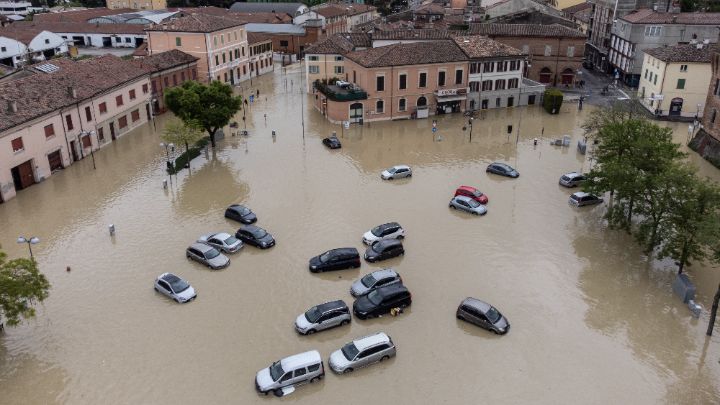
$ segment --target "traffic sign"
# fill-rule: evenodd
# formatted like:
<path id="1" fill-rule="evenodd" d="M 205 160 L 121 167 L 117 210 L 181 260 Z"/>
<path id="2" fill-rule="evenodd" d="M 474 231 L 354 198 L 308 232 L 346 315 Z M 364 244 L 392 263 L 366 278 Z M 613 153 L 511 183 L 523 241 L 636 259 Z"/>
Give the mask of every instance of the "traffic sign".
<path id="1" fill-rule="evenodd" d="M 433 134 L 434 133 L 437 132 L 437 128 L 434 126 L 432 129 Z"/>
<path id="2" fill-rule="evenodd" d="M 349 129 L 350 125 L 350 122 L 348 121 L 343 121 L 343 126 L 345 129 Z"/>

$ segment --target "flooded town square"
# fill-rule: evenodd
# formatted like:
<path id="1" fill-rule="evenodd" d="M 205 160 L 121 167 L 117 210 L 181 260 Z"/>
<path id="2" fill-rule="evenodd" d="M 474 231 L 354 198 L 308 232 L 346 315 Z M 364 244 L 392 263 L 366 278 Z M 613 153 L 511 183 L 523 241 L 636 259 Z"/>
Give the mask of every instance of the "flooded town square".
<path id="1" fill-rule="evenodd" d="M 486 111 L 474 120 L 472 134 L 462 114 L 436 116 L 438 132 L 432 133 L 432 119 L 372 123 L 345 128 L 327 122 L 301 90 L 300 66 L 295 65 L 244 85 L 243 94 L 260 91 L 246 114 L 249 136 L 233 136 L 238 129 L 225 128 L 225 137 L 172 179 L 165 172 L 166 150 L 158 146 L 169 112 L 93 154 L 97 169 L 88 157 L 0 205 L 0 243 L 11 258 L 28 256 L 27 247 L 16 243 L 17 236 L 41 238 L 32 253 L 52 285 L 49 298 L 38 308 L 37 317 L 0 333 L 0 404 L 248 404 L 278 401 L 301 404 L 526 404 L 716 404 L 720 402 L 720 332 L 706 338 L 709 306 L 720 279 L 719 268 L 695 262 L 686 271 L 697 287 L 697 300 L 705 309 L 697 320 L 670 288 L 677 270 L 673 262 L 648 259 L 628 234 L 607 229 L 603 217 L 607 203 L 579 209 L 568 206 L 569 190 L 557 185 L 563 172 L 589 170 L 592 163 L 574 147 L 583 136 L 580 125 L 594 107 L 565 102 L 559 115 L 548 115 L 538 106 Z M 350 284 L 363 275 L 381 267 L 395 267 L 413 296 L 412 306 L 399 315 L 359 321 L 310 336 L 299 336 L 293 328 L 295 317 L 314 305 L 339 298 L 351 305 Z M 222 215 L 231 203 L 245 204 L 258 214 L 258 224 L 273 234 L 278 245 L 265 251 L 246 245 L 224 270 L 212 271 L 185 258 L 185 249 L 201 235 L 213 231 L 234 232 L 239 226 Z M 359 269 L 312 274 L 307 259 L 335 247 L 354 247 L 363 252 L 362 235 L 373 226 L 397 220 L 406 230 L 405 256 L 374 264 L 363 262 Z M 282 398 L 259 396 L 253 384 L 256 372 L 282 357 L 317 348 L 326 363 L 327 377 Z M 384 330 L 397 345 L 397 357 L 347 375 L 334 375 L 327 366 L 328 356 L 350 340 Z M 513 329 L 502 337 L 455 319 L 455 309 L 469 295 L 492 303 L 509 319 Z M 197 300 L 180 306 L 152 290 L 156 276 L 170 271 L 189 281 L 198 292 Z M 459 185 L 475 186 L 489 196 L 488 214 L 480 217 L 448 209 L 448 202 Z M 516 180 L 487 174 L 484 169 L 492 161 L 508 162 L 522 174 Z M 398 163 L 412 166 L 413 178 L 382 182 L 379 172 Z M 693 154 L 689 156 L 703 174 L 720 182 L 720 172 Z M 339 150 L 327 150 L 320 141 L 335 130 L 343 145 Z M 688 126 L 671 124 L 677 142 L 686 144 Z M 570 134 L 571 147 L 552 146 L 550 140 Z M 109 236 L 108 224 L 115 224 L 115 236 Z M 242 111 L 235 120 L 243 128 Z"/>

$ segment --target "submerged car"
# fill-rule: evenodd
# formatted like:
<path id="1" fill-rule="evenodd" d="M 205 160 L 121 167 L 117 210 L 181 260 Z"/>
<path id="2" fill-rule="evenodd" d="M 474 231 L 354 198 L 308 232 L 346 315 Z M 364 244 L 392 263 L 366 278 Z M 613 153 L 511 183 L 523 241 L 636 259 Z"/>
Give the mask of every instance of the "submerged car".
<path id="1" fill-rule="evenodd" d="M 186 249 L 186 257 L 191 260 L 193 260 L 205 265 L 214 270 L 221 269 L 228 266 L 230 262 L 230 259 L 224 255 L 216 248 L 204 243 L 194 243 Z"/>
<path id="2" fill-rule="evenodd" d="M 324 138 L 322 141 L 323 144 L 330 149 L 338 149 L 342 146 L 340 141 L 336 136 L 332 136 L 330 137 Z"/>
<path id="3" fill-rule="evenodd" d="M 454 196 L 449 203 L 449 207 L 453 209 L 459 209 L 477 215 L 484 215 L 487 213 L 487 209 L 484 205 L 473 199 L 469 197 L 463 196 Z"/>
<path id="4" fill-rule="evenodd" d="M 456 315 L 458 319 L 466 321 L 480 327 L 491 331 L 497 334 L 504 334 L 509 331 L 510 325 L 506 318 L 495 308 L 491 305 L 478 299 L 469 297 L 462 301 L 457 310 Z"/>
<path id="5" fill-rule="evenodd" d="M 388 239 L 375 242 L 369 247 L 366 250 L 364 257 L 368 262 L 373 262 L 380 261 L 403 255 L 404 255 L 404 248 L 401 241 L 397 239 Z"/>
<path id="6" fill-rule="evenodd" d="M 228 207 L 225 212 L 225 217 L 233 220 L 238 221 L 244 224 L 251 224 L 257 222 L 257 216 L 249 208 L 242 205 L 237 204 L 233 204 Z"/>
<path id="7" fill-rule="evenodd" d="M 508 165 L 504 163 L 498 162 L 493 162 L 486 168 L 486 172 L 492 173 L 508 177 L 515 178 L 519 177 L 519 173 L 515 169 Z"/>
<path id="8" fill-rule="evenodd" d="M 383 332 L 378 333 L 353 340 L 331 354 L 328 363 L 331 369 L 337 373 L 348 373 L 365 366 L 388 359 L 396 354 L 396 348 L 391 338 Z"/>
<path id="9" fill-rule="evenodd" d="M 397 165 L 383 171 L 381 174 L 381 178 L 384 180 L 390 180 L 408 177 L 412 177 L 412 171 L 410 167 L 406 165 Z"/>
<path id="10" fill-rule="evenodd" d="M 579 186 L 583 182 L 587 179 L 585 176 L 576 172 L 572 172 L 564 174 L 560 177 L 559 182 L 560 185 L 570 188 Z"/>
<path id="11" fill-rule="evenodd" d="M 239 239 L 245 243 L 262 249 L 266 249 L 275 245 L 275 241 L 272 235 L 262 228 L 252 225 L 244 225 L 239 228 L 235 235 Z"/>
<path id="12" fill-rule="evenodd" d="M 317 350 L 310 351 L 286 357 L 273 363 L 268 367 L 261 370 L 256 374 L 255 382 L 256 390 L 261 393 L 266 395 L 273 391 L 278 396 L 283 396 L 283 388 L 294 387 L 310 382 L 319 381 L 325 374 L 322 358 Z"/>
<path id="13" fill-rule="evenodd" d="M 350 310 L 345 302 L 341 300 L 337 300 L 318 305 L 311 308 L 307 311 L 296 318 L 295 325 L 295 329 L 301 334 L 306 335 L 313 334 L 318 331 L 348 324 L 351 322 Z"/>
<path id="14" fill-rule="evenodd" d="M 222 232 L 220 233 L 212 233 L 201 236 L 197 241 L 201 243 L 205 243 L 214 247 L 226 253 L 234 253 L 240 250 L 243 246 L 243 242 L 231 235 L 227 233 Z"/>
<path id="15" fill-rule="evenodd" d="M 363 296 L 357 298 L 353 305 L 353 311 L 358 318 L 362 319 L 366 319 L 370 317 L 377 317 L 390 312 L 394 308 L 404 308 L 411 305 L 412 301 L 412 296 L 408 289 L 403 284 L 399 283 L 381 287 Z"/>
<path id="16" fill-rule="evenodd" d="M 584 192 L 577 192 L 572 194 L 569 198 L 569 204 L 579 207 L 598 204 L 602 203 L 603 199 L 592 194 Z"/>
<path id="17" fill-rule="evenodd" d="M 402 283 L 402 278 L 395 270 L 391 268 L 376 270 L 364 276 L 360 279 L 354 282 L 351 287 L 350 290 L 351 295 L 357 297 L 365 295 L 374 290 L 381 287 L 398 283 Z"/>
<path id="18" fill-rule="evenodd" d="M 396 222 L 389 222 L 375 227 L 363 234 L 363 243 L 370 245 L 375 242 L 380 240 L 391 239 L 403 239 L 405 235 L 404 229 Z"/>
<path id="19" fill-rule="evenodd" d="M 163 273 L 155 280 L 154 290 L 165 295 L 179 303 L 183 303 L 191 301 L 196 298 L 197 295 L 193 287 L 186 281 L 171 273 Z"/>
<path id="20" fill-rule="evenodd" d="M 340 270 L 360 267 L 361 263 L 359 254 L 357 248 L 338 248 L 336 249 L 332 249 L 310 259 L 309 264 L 309 268 L 311 272 L 320 272 L 336 270 Z"/>
<path id="21" fill-rule="evenodd" d="M 475 187 L 467 186 L 459 186 L 455 192 L 455 196 L 463 196 L 468 197 L 482 204 L 488 204 L 488 197 L 483 193 Z"/>

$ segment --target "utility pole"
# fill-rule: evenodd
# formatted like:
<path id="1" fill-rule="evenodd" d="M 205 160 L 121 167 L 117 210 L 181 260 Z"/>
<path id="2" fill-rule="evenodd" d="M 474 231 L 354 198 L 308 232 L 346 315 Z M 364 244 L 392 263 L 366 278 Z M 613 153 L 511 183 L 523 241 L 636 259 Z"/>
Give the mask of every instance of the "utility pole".
<path id="1" fill-rule="evenodd" d="M 708 328 L 706 333 L 708 336 L 712 336 L 713 331 L 719 304 L 720 300 L 720 283 L 715 295 L 713 301 L 710 317 Z"/>

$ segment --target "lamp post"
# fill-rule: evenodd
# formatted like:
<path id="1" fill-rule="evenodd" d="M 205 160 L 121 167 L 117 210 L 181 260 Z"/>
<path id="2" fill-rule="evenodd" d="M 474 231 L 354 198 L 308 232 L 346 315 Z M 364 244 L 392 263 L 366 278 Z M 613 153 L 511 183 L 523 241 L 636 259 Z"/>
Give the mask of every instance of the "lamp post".
<path id="1" fill-rule="evenodd" d="M 34 236 L 28 239 L 23 236 L 19 236 L 17 240 L 17 243 L 27 243 L 31 259 L 32 260 L 34 260 L 34 258 L 32 250 L 31 245 L 36 244 L 40 242 L 39 238 L 35 237 Z"/>
<path id="2" fill-rule="evenodd" d="M 172 143 L 168 143 L 162 142 L 161 141 L 160 146 L 165 148 L 166 152 L 166 167 L 168 171 L 172 166 L 169 155 L 171 148 L 174 153 L 174 149 L 175 145 Z M 170 181 L 171 183 L 172 181 L 172 173 L 169 171 Z"/>
<path id="3" fill-rule="evenodd" d="M 469 141 L 471 144 L 472 140 L 472 133 L 474 117 L 470 117 L 468 121 L 469 127 L 470 127 L 469 136 Z"/>

